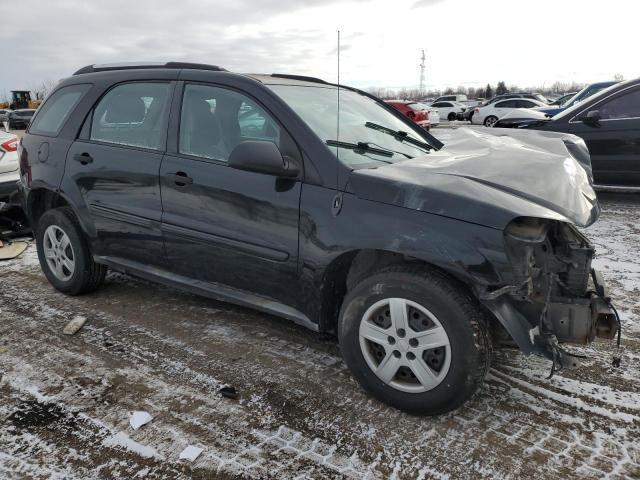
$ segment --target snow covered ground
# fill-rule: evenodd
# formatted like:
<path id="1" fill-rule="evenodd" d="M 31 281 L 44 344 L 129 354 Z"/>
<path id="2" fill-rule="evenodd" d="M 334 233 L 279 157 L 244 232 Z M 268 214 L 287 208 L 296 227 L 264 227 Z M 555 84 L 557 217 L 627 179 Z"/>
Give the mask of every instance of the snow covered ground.
<path id="1" fill-rule="evenodd" d="M 590 357 L 578 370 L 563 372 L 548 381 L 549 363 L 542 359 L 525 357 L 514 351 L 499 352 L 485 386 L 466 406 L 438 418 L 413 417 L 386 407 L 365 395 L 344 367 L 336 343 L 280 319 L 242 308 L 204 299 L 117 274 L 109 274 L 107 286 L 92 295 L 70 298 L 53 291 L 41 273 L 33 245 L 21 258 L 0 264 L 0 479 L 47 478 L 160 478 L 382 478 L 475 479 L 480 478 L 599 479 L 640 478 L 640 205 L 622 197 L 605 200 L 602 219 L 585 232 L 599 247 L 595 265 L 604 271 L 624 321 L 622 367 L 611 367 L 613 345 L 603 341 L 578 350 Z M 129 424 L 130 413 L 140 410 L 150 413 L 154 420 L 135 431 Z M 88 320 L 75 337 L 61 334 L 66 323 L 79 315 Z M 188 444 L 204 449 L 192 464 L 178 458 Z M 222 397 L 217 391 L 224 385 L 234 386 L 240 394 L 238 401 Z"/>

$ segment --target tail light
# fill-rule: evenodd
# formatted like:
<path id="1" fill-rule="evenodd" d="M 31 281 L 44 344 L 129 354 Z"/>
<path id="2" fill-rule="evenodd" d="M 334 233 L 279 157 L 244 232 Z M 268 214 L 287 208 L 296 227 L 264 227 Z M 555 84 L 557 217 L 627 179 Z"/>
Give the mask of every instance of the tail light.
<path id="1" fill-rule="evenodd" d="M 13 152 L 17 150 L 17 147 L 18 143 L 17 139 L 10 139 L 1 144 L 0 143 L 0 148 L 7 152 Z"/>
<path id="2" fill-rule="evenodd" d="M 31 187 L 32 177 L 32 173 L 30 164 L 28 158 L 28 153 L 23 147 L 21 139 L 18 150 L 20 170 L 20 174 L 27 186 Z"/>
<path id="3" fill-rule="evenodd" d="M 477 107 L 474 109 L 474 113 L 478 113 L 479 111 L 479 107 Z"/>

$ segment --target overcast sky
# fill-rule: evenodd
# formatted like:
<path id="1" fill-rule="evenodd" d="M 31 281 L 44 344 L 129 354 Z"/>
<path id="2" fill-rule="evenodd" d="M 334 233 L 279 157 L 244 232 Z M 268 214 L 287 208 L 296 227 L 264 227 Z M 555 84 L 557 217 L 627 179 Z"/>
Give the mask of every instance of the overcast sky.
<path id="1" fill-rule="evenodd" d="M 419 55 L 424 47 L 427 57 L 426 88 L 477 86 L 500 81 L 525 87 L 563 81 L 591 82 L 611 79 L 617 72 L 627 79 L 640 76 L 640 66 L 637 59 L 639 7 L 637 0 L 538 0 L 534 2 L 503 0 L 132 0 L 4 0 L 15 4 L 14 10 L 2 8 L 0 96 L 4 90 L 32 88 L 44 80 L 59 80 L 86 64 L 129 61 L 181 60 L 215 64 L 237 72 L 296 73 L 336 81 L 336 31 L 342 31 L 341 82 L 360 87 L 416 87 L 419 82 Z"/>

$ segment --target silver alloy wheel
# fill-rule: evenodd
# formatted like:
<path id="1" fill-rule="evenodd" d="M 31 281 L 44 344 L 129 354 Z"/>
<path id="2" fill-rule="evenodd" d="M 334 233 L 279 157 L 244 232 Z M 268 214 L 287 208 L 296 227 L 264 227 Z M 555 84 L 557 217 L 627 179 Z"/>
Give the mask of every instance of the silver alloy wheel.
<path id="1" fill-rule="evenodd" d="M 492 127 L 494 126 L 498 119 L 496 117 L 492 116 L 490 116 L 484 122 L 486 127 Z"/>
<path id="2" fill-rule="evenodd" d="M 50 225 L 45 231 L 43 238 L 43 251 L 45 259 L 52 273 L 61 281 L 68 281 L 73 275 L 75 268 L 75 255 L 68 235 L 59 227 L 55 225 Z"/>
<path id="3" fill-rule="evenodd" d="M 400 391 L 411 393 L 421 393 L 431 390 L 441 383 L 448 373 L 451 361 L 450 346 L 448 335 L 438 320 L 429 310 L 415 302 L 399 298 L 387 298 L 374 303 L 365 313 L 360 323 L 359 336 L 361 351 L 368 365 L 378 378 L 388 385 Z"/>

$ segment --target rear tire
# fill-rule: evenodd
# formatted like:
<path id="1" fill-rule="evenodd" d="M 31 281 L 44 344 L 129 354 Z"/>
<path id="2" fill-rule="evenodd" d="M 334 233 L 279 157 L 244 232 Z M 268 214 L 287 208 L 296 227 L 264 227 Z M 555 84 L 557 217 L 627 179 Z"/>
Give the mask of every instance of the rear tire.
<path id="1" fill-rule="evenodd" d="M 343 358 L 363 388 L 381 401 L 401 410 L 415 414 L 437 415 L 453 410 L 469 399 L 482 383 L 490 365 L 491 344 L 484 314 L 476 300 L 461 286 L 441 272 L 418 267 L 392 266 L 384 269 L 360 281 L 346 296 L 341 309 L 338 332 Z M 404 312 L 407 328 L 398 330 L 392 312 Z"/>
<path id="2" fill-rule="evenodd" d="M 455 121 L 457 119 L 457 115 L 456 114 L 452 112 L 453 113 L 449 113 L 448 118 L 449 121 Z"/>
<path id="3" fill-rule="evenodd" d="M 62 207 L 46 211 L 40 218 L 36 230 L 36 242 L 39 261 L 42 269 L 49 282 L 58 290 L 68 295 L 78 295 L 95 290 L 101 285 L 106 275 L 107 267 L 94 262 L 85 236 L 75 215 L 70 207 Z"/>
<path id="4" fill-rule="evenodd" d="M 492 115 L 485 118 L 484 122 L 484 126 L 489 127 L 493 127 L 498 120 L 498 118 Z"/>

